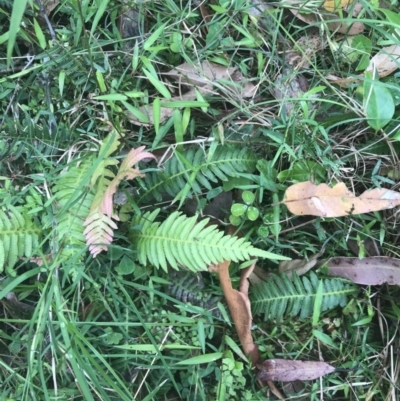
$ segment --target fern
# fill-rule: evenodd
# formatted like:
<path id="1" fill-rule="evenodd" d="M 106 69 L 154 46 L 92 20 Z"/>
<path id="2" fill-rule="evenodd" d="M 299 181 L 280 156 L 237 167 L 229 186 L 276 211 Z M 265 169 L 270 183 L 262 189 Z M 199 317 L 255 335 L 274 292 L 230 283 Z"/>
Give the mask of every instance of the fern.
<path id="1" fill-rule="evenodd" d="M 271 280 L 254 287 L 250 297 L 253 314 L 264 313 L 265 319 L 272 319 L 281 320 L 284 315 L 296 316 L 300 313 L 300 318 L 304 318 L 310 316 L 313 310 L 315 299 L 320 281 L 314 272 L 311 272 L 310 278 L 303 276 L 301 280 L 295 272 L 293 275 L 293 282 L 289 279 L 287 275 L 278 276 L 273 273 Z M 348 296 L 357 292 L 357 288 L 342 279 L 335 279 L 323 279 L 323 298 L 321 307 L 321 311 L 332 309 L 338 305 L 345 306 Z"/>
<path id="2" fill-rule="evenodd" d="M 92 167 L 93 157 L 90 157 L 78 165 L 74 165 L 59 178 L 57 184 L 53 187 L 56 203 L 55 218 L 56 224 L 56 239 L 61 245 L 59 246 L 61 255 L 63 260 L 67 260 L 71 258 L 80 259 L 86 249 L 83 222 L 87 218 L 93 199 L 93 194 L 89 192 L 90 170 Z"/>
<path id="3" fill-rule="evenodd" d="M 64 71 L 74 85 L 75 87 L 84 86 L 84 89 L 89 92 L 93 90 L 95 86 L 94 80 L 88 79 L 88 73 L 91 69 L 91 62 L 99 63 L 104 62 L 101 55 L 96 54 L 94 51 L 91 59 L 80 53 L 72 52 L 70 47 L 68 47 L 56 42 L 53 46 L 42 53 L 38 55 L 38 59 L 45 59 L 44 68 L 51 70 L 53 74 L 57 74 L 61 71 Z"/>
<path id="4" fill-rule="evenodd" d="M 114 230 L 118 228 L 113 220 L 119 220 L 118 216 L 113 213 L 113 197 L 121 181 L 125 179 L 132 179 L 145 176 L 137 169 L 132 167 L 144 158 L 155 158 L 150 152 L 144 152 L 145 147 L 143 146 L 129 152 L 121 164 L 116 175 L 111 171 L 107 167 L 120 163 L 116 160 L 111 158 L 104 159 L 94 173 L 92 177 L 92 184 L 98 181 L 95 194 L 90 209 L 88 217 L 83 224 L 86 227 L 83 233 L 86 237 L 90 252 L 95 257 L 102 251 L 108 249 L 107 245 L 112 243 Z M 119 143 L 118 138 L 115 133 L 111 133 L 100 150 L 100 156 L 104 150 L 106 156 L 110 155 L 117 147 Z"/>
<path id="5" fill-rule="evenodd" d="M 168 295 L 169 295 L 184 303 L 190 302 L 193 305 L 208 309 L 215 308 L 217 304 L 221 299 L 221 296 L 218 296 L 204 290 L 205 286 L 204 280 L 201 274 L 193 274 L 189 272 L 180 271 L 172 274 L 170 278 L 171 282 L 166 291 Z"/>
<path id="6" fill-rule="evenodd" d="M 207 226 L 209 219 L 207 218 L 197 223 L 197 215 L 189 218 L 179 212 L 173 212 L 163 223 L 153 222 L 161 210 L 157 209 L 151 213 L 149 212 L 142 216 L 136 216 L 133 221 L 133 227 L 141 226 L 141 230 L 132 230 L 131 240 L 136 246 L 140 263 L 145 265 L 147 261 L 158 268 L 161 266 L 166 272 L 168 263 L 177 271 L 181 267 L 194 271 L 207 270 L 208 265 L 216 264 L 225 260 L 232 261 L 247 260 L 251 258 L 260 257 L 275 259 L 287 259 L 281 256 L 255 248 L 243 238 L 226 235 L 214 225 Z"/>
<path id="7" fill-rule="evenodd" d="M 164 171 L 147 173 L 146 177 L 144 181 L 146 189 L 144 193 L 138 198 L 138 203 L 150 198 L 156 198 L 159 202 L 162 197 L 162 193 L 166 192 L 171 196 L 178 199 L 185 196 L 190 189 L 196 193 L 202 193 L 202 187 L 211 190 L 212 188 L 211 182 L 217 183 L 218 180 L 227 181 L 229 177 L 233 177 L 240 173 L 254 171 L 257 160 L 255 155 L 250 149 L 242 147 L 230 147 L 218 146 L 210 160 L 202 148 L 191 148 L 184 152 L 183 156 L 188 165 L 184 164 L 176 154 L 164 164 Z M 187 192 L 184 192 L 185 187 L 187 188 Z"/>
<path id="8" fill-rule="evenodd" d="M 34 249 L 38 246 L 39 238 L 41 231 L 33 222 L 30 216 L 20 209 L 11 205 L 0 208 L 0 272 L 2 272 L 5 267 L 7 273 L 11 276 L 17 275 L 13 268 L 19 258 L 24 256 L 30 258 Z"/>

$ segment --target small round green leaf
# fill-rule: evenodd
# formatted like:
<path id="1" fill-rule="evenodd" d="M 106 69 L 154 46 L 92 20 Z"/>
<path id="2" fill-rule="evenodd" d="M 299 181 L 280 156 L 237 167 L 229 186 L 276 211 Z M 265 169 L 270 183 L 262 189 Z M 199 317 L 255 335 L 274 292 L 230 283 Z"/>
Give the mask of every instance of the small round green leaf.
<path id="1" fill-rule="evenodd" d="M 121 275 L 125 275 L 133 273 L 135 269 L 135 264 L 133 261 L 133 260 L 126 256 L 123 256 L 123 257 L 119 264 L 116 268 L 116 272 Z"/>
<path id="2" fill-rule="evenodd" d="M 242 194 L 242 198 L 244 202 L 248 205 L 253 203 L 255 198 L 255 196 L 252 192 L 248 191 L 244 191 Z"/>
<path id="3" fill-rule="evenodd" d="M 267 226 L 260 226 L 257 231 L 258 235 L 263 238 L 267 237 L 269 233 L 269 230 Z"/>
<path id="4" fill-rule="evenodd" d="M 259 216 L 259 211 L 256 207 L 252 206 L 250 206 L 247 211 L 247 218 L 251 221 L 255 221 Z"/>
<path id="5" fill-rule="evenodd" d="M 238 226 L 240 225 L 242 220 L 239 216 L 235 216 L 231 215 L 229 218 L 230 223 L 234 226 Z"/>
<path id="6" fill-rule="evenodd" d="M 233 204 L 231 208 L 231 214 L 234 216 L 240 216 L 244 215 L 247 209 L 247 206 L 243 204 L 235 203 L 237 204 Z"/>

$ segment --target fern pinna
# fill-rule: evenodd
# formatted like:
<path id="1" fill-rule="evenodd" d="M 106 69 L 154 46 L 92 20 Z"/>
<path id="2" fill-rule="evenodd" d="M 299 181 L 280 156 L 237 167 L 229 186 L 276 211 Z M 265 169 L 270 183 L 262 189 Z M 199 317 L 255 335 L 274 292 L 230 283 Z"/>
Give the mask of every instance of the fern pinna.
<path id="1" fill-rule="evenodd" d="M 253 314 L 263 313 L 266 319 L 272 319 L 281 320 L 284 315 L 296 316 L 300 314 L 300 318 L 305 318 L 312 314 L 317 293 L 317 291 L 320 281 L 315 273 L 311 272 L 310 277 L 303 276 L 300 280 L 298 275 L 294 272 L 292 282 L 285 273 L 280 276 L 272 274 L 271 279 L 263 283 L 252 288 L 250 299 L 252 307 Z M 355 286 L 342 279 L 335 278 L 333 279 L 323 279 L 323 293 L 321 311 L 331 309 L 339 305 L 344 307 L 347 302 L 347 297 L 356 293 L 358 290 Z"/>
<path id="2" fill-rule="evenodd" d="M 161 209 L 157 209 L 151 213 L 147 213 L 142 216 L 136 216 L 133 221 L 130 238 L 136 249 L 140 263 L 145 265 L 147 261 L 157 268 L 162 267 L 166 272 L 168 265 L 179 271 L 179 265 L 195 272 L 207 269 L 210 264 L 216 264 L 225 260 L 236 262 L 258 257 L 274 259 L 287 260 L 287 258 L 254 247 L 246 239 L 224 234 L 223 231 L 218 230 L 216 225 L 207 225 L 210 219 L 206 218 L 197 223 L 197 216 L 188 217 L 179 212 L 174 212 L 165 220 L 161 223 L 155 221 Z"/>
<path id="3" fill-rule="evenodd" d="M 243 172 L 249 173 L 255 170 L 257 159 L 251 148 L 238 147 L 218 146 L 214 152 L 207 155 L 202 148 L 190 148 L 182 154 L 176 153 L 163 165 L 163 171 L 147 173 L 144 180 L 145 190 L 136 201 L 139 203 L 150 198 L 155 198 L 159 201 L 161 201 L 163 193 L 167 193 L 174 198 L 179 199 L 186 197 L 187 193 L 190 191 L 200 194 L 203 188 L 210 190 L 212 189 L 212 182 L 216 183 L 220 180 L 227 181 L 229 177 L 234 177 Z"/>

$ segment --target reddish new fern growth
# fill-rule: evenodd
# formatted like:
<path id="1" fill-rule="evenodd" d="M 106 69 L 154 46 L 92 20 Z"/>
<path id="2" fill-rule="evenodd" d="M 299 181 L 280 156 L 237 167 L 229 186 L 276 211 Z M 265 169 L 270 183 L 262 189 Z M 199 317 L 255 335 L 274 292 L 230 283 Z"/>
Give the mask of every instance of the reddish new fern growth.
<path id="1" fill-rule="evenodd" d="M 102 251 L 108 249 L 108 245 L 112 243 L 114 231 L 118 227 L 112 219 L 119 220 L 118 216 L 113 213 L 113 196 L 116 191 L 118 186 L 122 180 L 129 180 L 138 177 L 144 177 L 140 170 L 132 167 L 144 158 L 155 158 L 150 152 L 144 152 L 145 145 L 136 149 L 132 149 L 123 161 L 116 176 L 109 171 L 105 169 L 101 177 L 99 177 L 99 184 L 88 216 L 83 225 L 86 227 L 84 233 L 90 251 L 94 258 Z M 106 177 L 114 177 L 111 181 Z"/>
<path id="2" fill-rule="evenodd" d="M 106 214 L 110 217 L 112 216 L 113 204 L 113 196 L 115 193 L 120 182 L 125 179 L 128 180 L 134 179 L 138 177 L 144 177 L 145 175 L 141 173 L 139 169 L 132 168 L 133 166 L 143 159 L 146 158 L 155 158 L 154 155 L 149 152 L 143 152 L 145 145 L 136 149 L 132 149 L 127 155 L 123 161 L 119 169 L 118 173 L 111 182 L 103 196 L 101 204 L 100 210 Z"/>

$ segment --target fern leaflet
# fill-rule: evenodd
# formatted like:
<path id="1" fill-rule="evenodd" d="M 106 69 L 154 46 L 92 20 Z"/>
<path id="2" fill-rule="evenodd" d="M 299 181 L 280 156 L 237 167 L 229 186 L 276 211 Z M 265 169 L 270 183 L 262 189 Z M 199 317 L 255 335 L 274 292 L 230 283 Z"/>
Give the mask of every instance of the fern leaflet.
<path id="1" fill-rule="evenodd" d="M 253 287 L 250 298 L 253 314 L 264 313 L 265 319 L 272 319 L 281 320 L 284 315 L 296 316 L 300 314 L 300 318 L 306 318 L 312 314 L 317 291 L 320 281 L 315 273 L 311 272 L 310 277 L 303 276 L 301 280 L 295 272 L 293 275 L 293 283 L 284 273 L 281 277 L 273 274 L 271 279 L 257 286 Z M 321 308 L 321 312 L 339 306 L 345 306 L 347 302 L 347 297 L 357 292 L 357 288 L 353 285 L 342 279 L 323 279 L 323 298 Z"/>
<path id="2" fill-rule="evenodd" d="M 161 210 L 157 209 L 151 213 L 149 212 L 142 216 L 136 216 L 133 221 L 133 226 L 141 226 L 141 230 L 131 230 L 131 240 L 136 246 L 140 263 L 145 265 L 147 261 L 158 268 L 161 266 L 166 272 L 168 263 L 177 271 L 181 267 L 194 271 L 207 270 L 208 265 L 216 264 L 225 260 L 237 262 L 243 260 L 259 257 L 274 259 L 286 259 L 285 257 L 255 248 L 243 238 L 238 238 L 230 235 L 226 235 L 214 225 L 207 226 L 209 219 L 204 219 L 197 223 L 197 215 L 189 218 L 180 212 L 173 212 L 163 223 L 153 222 Z"/>

